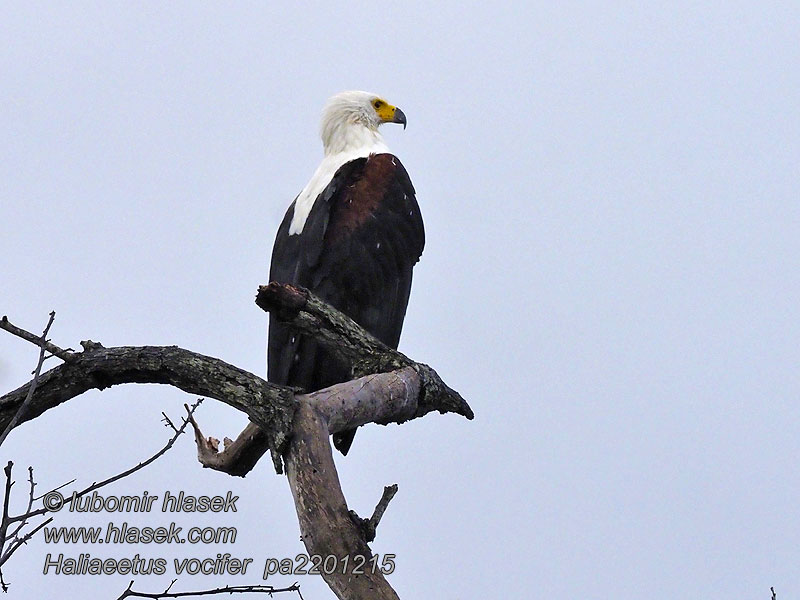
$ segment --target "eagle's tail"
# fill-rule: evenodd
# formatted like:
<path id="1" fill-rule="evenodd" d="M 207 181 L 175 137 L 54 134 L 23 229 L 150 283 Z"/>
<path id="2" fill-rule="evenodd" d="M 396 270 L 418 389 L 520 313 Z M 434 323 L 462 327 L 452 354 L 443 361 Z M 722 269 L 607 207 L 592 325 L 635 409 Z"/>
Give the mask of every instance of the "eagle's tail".
<path id="1" fill-rule="evenodd" d="M 333 434 L 333 443 L 336 449 L 346 456 L 352 444 L 356 431 L 356 429 L 352 429 Z"/>

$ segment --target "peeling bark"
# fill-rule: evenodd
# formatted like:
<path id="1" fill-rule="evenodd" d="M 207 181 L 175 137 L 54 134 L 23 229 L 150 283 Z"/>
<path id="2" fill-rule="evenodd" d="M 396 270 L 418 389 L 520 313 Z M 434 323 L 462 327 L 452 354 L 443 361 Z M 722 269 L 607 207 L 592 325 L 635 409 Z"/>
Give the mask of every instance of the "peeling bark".
<path id="1" fill-rule="evenodd" d="M 303 542 L 309 555 L 334 556 L 340 560 L 347 555 L 351 572 L 356 556 L 362 556 L 368 561 L 373 555 L 360 529 L 350 516 L 334 464 L 328 429 L 325 419 L 308 401 L 301 401 L 296 420 L 294 434 L 285 458 L 287 474 L 297 513 Z M 398 596 L 378 569 L 373 573 L 366 561 L 362 574 L 344 573 L 339 569 L 329 574 L 323 573 L 323 577 L 339 599 L 346 600 L 398 600 Z"/>

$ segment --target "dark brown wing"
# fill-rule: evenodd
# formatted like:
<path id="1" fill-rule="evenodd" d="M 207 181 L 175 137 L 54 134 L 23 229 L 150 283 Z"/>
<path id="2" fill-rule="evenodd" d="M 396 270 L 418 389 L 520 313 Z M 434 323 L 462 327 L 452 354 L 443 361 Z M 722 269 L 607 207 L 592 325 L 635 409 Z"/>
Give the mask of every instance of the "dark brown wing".
<path id="1" fill-rule="evenodd" d="M 273 251 L 270 280 L 301 285 L 310 289 L 321 298 L 349 316 L 387 345 L 397 348 L 410 292 L 413 265 L 418 261 L 424 246 L 424 229 L 414 190 L 405 169 L 397 158 L 389 154 L 379 154 L 349 162 L 342 167 L 316 201 L 300 235 L 287 235 L 295 204 L 289 209 L 279 230 Z M 268 351 L 269 381 L 299 387 L 311 391 L 349 380 L 351 368 L 312 340 L 299 335 L 271 318 Z M 355 431 L 333 436 L 336 447 L 346 454 Z"/>

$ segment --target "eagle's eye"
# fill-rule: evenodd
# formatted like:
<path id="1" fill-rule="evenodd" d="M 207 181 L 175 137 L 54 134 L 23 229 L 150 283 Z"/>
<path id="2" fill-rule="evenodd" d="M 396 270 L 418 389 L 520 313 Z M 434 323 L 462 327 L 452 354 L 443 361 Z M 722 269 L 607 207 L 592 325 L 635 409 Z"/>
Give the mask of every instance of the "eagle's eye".
<path id="1" fill-rule="evenodd" d="M 374 100 L 373 103 L 373 105 L 376 110 L 379 109 L 380 109 L 383 104 L 384 103 L 380 100 Z"/>

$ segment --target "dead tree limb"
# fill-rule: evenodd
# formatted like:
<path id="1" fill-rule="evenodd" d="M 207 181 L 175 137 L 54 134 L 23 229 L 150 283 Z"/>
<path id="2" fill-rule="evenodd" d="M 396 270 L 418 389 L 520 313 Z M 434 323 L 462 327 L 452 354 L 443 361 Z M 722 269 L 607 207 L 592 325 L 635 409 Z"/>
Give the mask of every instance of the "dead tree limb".
<path id="1" fill-rule="evenodd" d="M 353 510 L 349 511 L 351 517 L 362 530 L 362 533 L 368 543 L 375 540 L 377 527 L 390 502 L 399 489 L 396 483 L 385 487 L 381 498 L 375 508 L 371 517 L 367 519 L 362 518 Z"/>
<path id="2" fill-rule="evenodd" d="M 190 394 L 214 398 L 246 413 L 252 421 L 259 424 L 261 434 L 278 453 L 284 448 L 290 434 L 295 405 L 293 389 L 268 383 L 260 377 L 215 358 L 209 357 L 174 346 L 113 347 L 108 349 L 95 342 L 82 342 L 85 351 L 73 353 L 70 361 L 44 373 L 39 377 L 37 390 L 24 414 L 15 427 L 91 389 L 103 389 L 123 383 L 155 383 L 172 385 Z M 32 381 L 0 397 L 0 428 L 6 427 L 29 392 Z"/>
<path id="3" fill-rule="evenodd" d="M 368 563 L 372 553 L 360 529 L 350 517 L 333 459 L 327 424 L 308 402 L 301 402 L 296 421 L 294 434 L 286 458 L 286 469 L 299 521 L 302 539 L 309 555 L 347 557 L 351 566 L 359 555 Z M 363 574 L 343 573 L 338 569 L 323 576 L 338 598 L 381 600 L 397 600 L 398 597 L 379 570 L 364 568 Z"/>
<path id="4" fill-rule="evenodd" d="M 286 469 L 298 516 L 303 540 L 310 554 L 371 558 L 372 554 L 367 544 L 370 532 L 352 517 L 343 495 L 333 459 L 329 435 L 369 422 L 400 422 L 420 416 L 434 409 L 444 412 L 455 412 L 471 419 L 475 415 L 461 396 L 445 384 L 433 370 L 384 345 L 349 318 L 303 289 L 283 284 L 272 284 L 260 287 L 256 302 L 262 308 L 306 335 L 312 336 L 353 364 L 353 376 L 365 375 L 356 380 L 299 398 L 300 406 L 295 418 L 294 433 L 285 457 Z M 397 595 L 379 570 L 367 570 L 363 575 L 337 572 L 322 575 L 339 598 L 397 599 Z M 376 507 L 375 524 L 379 521 L 390 497 Z M 392 379 L 386 378 L 386 371 L 391 371 Z"/>
<path id="5" fill-rule="evenodd" d="M 416 414 L 407 416 L 406 420 L 437 409 L 441 413 L 454 412 L 472 420 L 474 415 L 470 407 L 458 393 L 447 386 L 433 369 L 424 364 L 416 362 L 379 341 L 351 319 L 302 288 L 274 282 L 266 286 L 260 286 L 256 298 L 256 305 L 302 333 L 311 336 L 353 365 L 353 378 L 410 367 L 417 371 L 422 381 L 422 393 Z M 246 475 L 271 445 L 268 437 L 257 424 L 251 423 L 221 452 L 203 436 L 199 426 L 194 427 L 198 444 L 198 458 L 204 466 L 238 476 Z"/>
<path id="6" fill-rule="evenodd" d="M 92 342 L 82 342 L 85 351 L 71 354 L 67 363 L 42 374 L 24 420 L 29 420 L 89 389 L 103 389 L 121 383 L 166 383 L 188 392 L 217 399 L 248 414 L 252 424 L 220 454 L 214 440 L 204 438 L 196 422 L 191 419 L 198 442 L 198 456 L 203 465 L 233 473 L 251 467 L 268 446 L 278 469 L 283 458 L 299 521 L 303 541 L 310 555 L 348 557 L 350 567 L 322 575 L 339 599 L 394 599 L 398 598 L 378 568 L 355 572 L 356 558 L 371 559 L 367 532 L 350 514 L 335 469 L 329 435 L 369 423 L 401 423 L 433 411 L 454 412 L 472 420 L 472 410 L 459 394 L 447 386 L 433 369 L 381 344 L 350 319 L 311 295 L 307 290 L 286 285 L 272 284 L 260 287 L 257 303 L 302 333 L 316 338 L 351 362 L 355 379 L 308 395 L 291 388 L 270 384 L 257 376 L 222 361 L 175 347 L 130 347 L 108 348 Z M 30 390 L 30 383 L 0 398 L 0 427 L 6 427 Z M 389 498 L 378 505 L 371 521 L 377 524 Z"/>
<path id="7" fill-rule="evenodd" d="M 62 349 L 45 339 L 46 334 L 42 337 L 37 336 L 29 332 L 14 325 L 8 321 L 7 316 L 3 316 L 0 320 L 0 329 L 5 330 L 14 335 L 41 347 L 51 354 L 67 362 L 72 359 L 73 351 Z"/>
<path id="8" fill-rule="evenodd" d="M 457 392 L 446 385 L 431 367 L 414 361 L 398 351 L 388 347 L 344 314 L 325 303 L 304 288 L 273 282 L 266 286 L 260 286 L 256 299 L 257 305 L 300 332 L 312 336 L 353 365 L 353 376 L 358 377 L 370 374 L 383 373 L 411 366 L 419 372 L 423 384 L 420 411 L 429 412 L 425 407 L 442 412 L 453 412 L 471 419 L 475 416 L 468 404 Z"/>

